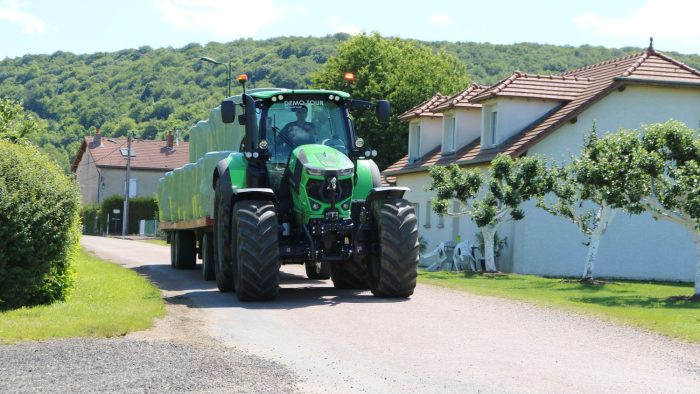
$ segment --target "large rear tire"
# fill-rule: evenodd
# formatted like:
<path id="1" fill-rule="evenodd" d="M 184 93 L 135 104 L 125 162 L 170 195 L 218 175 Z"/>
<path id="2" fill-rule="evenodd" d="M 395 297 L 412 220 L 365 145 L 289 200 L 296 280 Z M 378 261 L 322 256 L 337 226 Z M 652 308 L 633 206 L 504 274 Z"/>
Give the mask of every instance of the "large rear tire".
<path id="1" fill-rule="evenodd" d="M 305 262 L 305 268 L 308 279 L 328 280 L 331 276 L 331 263 L 323 263 L 323 262 L 319 264 L 310 262 Z"/>
<path id="2" fill-rule="evenodd" d="M 202 238 L 202 276 L 205 281 L 211 281 L 215 279 L 214 255 L 215 253 L 214 248 L 214 244 L 213 239 L 214 237 L 212 232 L 205 232 Z"/>
<path id="3" fill-rule="evenodd" d="M 196 237 L 194 231 L 184 230 L 178 230 L 173 233 L 173 239 L 171 245 L 171 266 L 176 269 L 192 269 L 196 268 Z"/>
<path id="4" fill-rule="evenodd" d="M 373 202 L 372 212 L 379 249 L 377 255 L 371 256 L 369 269 L 370 289 L 375 296 L 384 297 L 406 298 L 413 294 L 416 284 L 419 248 L 417 219 L 412 205 L 404 199 L 387 199 L 387 200 Z"/>
<path id="5" fill-rule="evenodd" d="M 233 210 L 232 242 L 235 253 L 234 261 L 235 269 L 234 279 L 237 297 L 241 301 L 255 301 L 270 300 L 276 298 L 279 290 L 279 277 L 278 222 L 274 205 L 268 201 L 240 201 L 235 203 Z"/>
<path id="6" fill-rule="evenodd" d="M 222 189 L 223 185 L 222 182 L 217 181 L 215 189 L 214 214 L 215 218 L 213 239 L 214 255 L 214 268 L 217 287 L 220 292 L 230 292 L 234 291 L 232 246 L 231 243 L 231 202 L 224 199 L 225 192 Z"/>
<path id="7" fill-rule="evenodd" d="M 369 288 L 368 269 L 365 259 L 358 261 L 351 259 L 341 263 L 331 264 L 331 277 L 335 288 L 342 289 L 354 289 L 365 290 Z"/>

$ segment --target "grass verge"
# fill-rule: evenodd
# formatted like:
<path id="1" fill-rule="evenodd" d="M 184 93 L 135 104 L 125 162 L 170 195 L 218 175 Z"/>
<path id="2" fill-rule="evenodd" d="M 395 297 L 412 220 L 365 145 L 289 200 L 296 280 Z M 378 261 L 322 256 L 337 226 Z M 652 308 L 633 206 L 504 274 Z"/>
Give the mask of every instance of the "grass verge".
<path id="1" fill-rule="evenodd" d="M 166 241 L 166 240 L 161 239 L 157 238 L 159 239 L 149 239 L 142 241 L 144 242 L 153 244 L 158 245 L 165 246 L 169 246 L 169 245 Z"/>
<path id="2" fill-rule="evenodd" d="M 504 275 L 482 275 L 469 273 L 432 272 L 419 271 L 419 282 L 469 292 L 474 294 L 519 300 L 584 313 L 615 322 L 647 329 L 660 334 L 694 342 L 700 342 L 700 301 L 672 300 L 672 296 L 693 295 L 693 284 L 678 283 L 623 281 L 607 282 L 600 284 L 584 284 L 574 281 L 525 275 L 508 274 Z"/>
<path id="3" fill-rule="evenodd" d="M 66 301 L 47 305 L 0 312 L 0 343 L 11 343 L 22 340 L 40 340 L 54 338 L 81 337 L 105 337 L 120 336 L 132 331 L 142 330 L 151 327 L 156 317 L 162 317 L 165 313 L 164 303 L 157 288 L 133 271 L 99 259 L 81 249 L 73 263 L 76 278 L 74 292 Z"/>

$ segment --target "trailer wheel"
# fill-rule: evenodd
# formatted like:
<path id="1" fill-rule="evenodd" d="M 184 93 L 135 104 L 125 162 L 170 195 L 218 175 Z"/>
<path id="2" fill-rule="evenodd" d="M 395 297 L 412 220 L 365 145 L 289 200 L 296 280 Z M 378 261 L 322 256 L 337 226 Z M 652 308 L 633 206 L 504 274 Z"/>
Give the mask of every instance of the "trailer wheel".
<path id="1" fill-rule="evenodd" d="M 220 292 L 230 292 L 234 291 L 232 251 L 231 238 L 231 212 L 230 201 L 224 201 L 222 189 L 223 185 L 217 181 L 215 189 L 215 200 L 214 204 L 215 210 L 215 220 L 213 238 L 214 256 L 214 268 L 217 287 Z"/>
<path id="2" fill-rule="evenodd" d="M 202 239 L 202 276 L 205 281 L 210 281 L 215 279 L 214 259 L 213 232 L 205 232 Z"/>
<path id="3" fill-rule="evenodd" d="M 341 263 L 331 264 L 331 277 L 335 288 L 342 289 L 356 289 L 365 290 L 369 288 L 368 272 L 367 265 L 364 259 L 360 261 L 352 259 Z"/>
<path id="4" fill-rule="evenodd" d="M 173 233 L 174 238 L 171 247 L 171 265 L 176 269 L 192 269 L 196 268 L 196 239 L 194 231 L 180 230 Z"/>
<path id="5" fill-rule="evenodd" d="M 250 301 L 271 300 L 277 296 L 279 289 L 279 275 L 278 222 L 274 205 L 267 201 L 240 201 L 235 203 L 233 211 L 232 241 L 235 253 L 234 264 L 236 268 L 234 278 L 237 296 L 240 301 Z"/>
<path id="6" fill-rule="evenodd" d="M 395 297 L 406 298 L 413 294 L 416 284 L 419 249 L 417 219 L 412 205 L 404 199 L 389 199 L 387 200 L 374 202 L 372 208 L 373 219 L 375 223 L 376 239 L 378 246 L 377 254 L 370 257 L 369 275 L 371 292 L 377 297 Z"/>
<path id="7" fill-rule="evenodd" d="M 331 277 L 331 263 L 323 263 L 318 264 L 311 262 L 306 262 L 305 265 L 306 274 L 309 279 L 314 279 L 325 280 Z"/>

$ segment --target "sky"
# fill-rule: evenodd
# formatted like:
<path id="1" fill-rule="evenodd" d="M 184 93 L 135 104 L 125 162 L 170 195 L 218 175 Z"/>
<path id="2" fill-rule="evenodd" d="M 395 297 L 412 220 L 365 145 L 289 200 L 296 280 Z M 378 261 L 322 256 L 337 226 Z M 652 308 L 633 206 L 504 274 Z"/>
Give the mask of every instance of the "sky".
<path id="1" fill-rule="evenodd" d="M 28 54 L 49 54 L 59 51 L 78 53 L 108 52 L 144 46 L 178 48 L 191 43 L 226 42 L 241 38 L 262 39 L 283 36 L 323 36 L 340 32 L 353 34 L 378 32 L 382 35 L 433 41 L 437 40 L 507 44 L 525 42 L 577 46 L 584 44 L 609 47 L 646 47 L 654 36 L 654 47 L 660 51 L 672 51 L 688 54 L 700 54 L 700 31 L 696 21 L 700 12 L 700 2 L 689 0 L 588 0 L 584 1 L 504 0 L 443 0 L 428 2 L 381 0 L 355 0 L 344 2 L 323 0 L 299 0 L 295 1 L 263 0 L 246 1 L 232 0 L 0 0 L 0 59 Z"/>

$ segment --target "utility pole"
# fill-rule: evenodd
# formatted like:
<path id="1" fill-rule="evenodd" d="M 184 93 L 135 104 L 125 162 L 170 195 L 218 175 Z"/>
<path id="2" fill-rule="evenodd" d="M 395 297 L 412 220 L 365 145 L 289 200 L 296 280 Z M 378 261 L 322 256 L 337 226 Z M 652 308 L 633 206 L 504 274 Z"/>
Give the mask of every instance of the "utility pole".
<path id="1" fill-rule="evenodd" d="M 130 182 L 130 160 L 132 149 L 131 150 L 132 133 L 130 132 L 127 139 L 127 156 L 126 179 L 125 196 L 123 210 L 123 219 L 122 236 L 125 237 L 128 230 L 129 200 Z"/>

